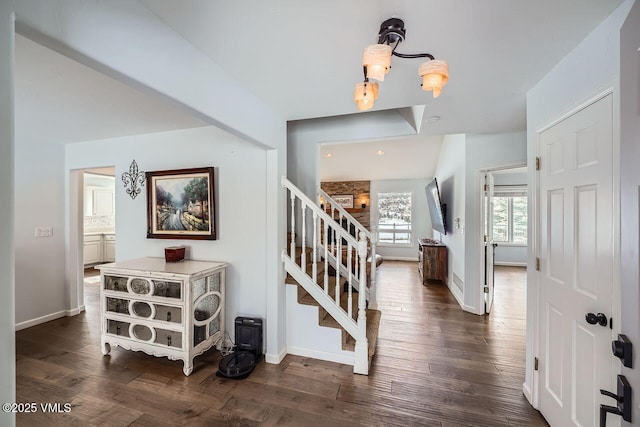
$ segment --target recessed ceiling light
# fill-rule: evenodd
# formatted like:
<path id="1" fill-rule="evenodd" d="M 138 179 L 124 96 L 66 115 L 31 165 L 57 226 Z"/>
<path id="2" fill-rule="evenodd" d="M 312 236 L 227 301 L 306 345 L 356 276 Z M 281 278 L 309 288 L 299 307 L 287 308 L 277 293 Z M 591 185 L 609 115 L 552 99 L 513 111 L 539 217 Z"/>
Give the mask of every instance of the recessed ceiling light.
<path id="1" fill-rule="evenodd" d="M 333 154 L 331 153 L 326 153 L 324 157 L 328 158 L 332 158 L 333 156 Z"/>
<path id="2" fill-rule="evenodd" d="M 376 153 L 379 157 L 380 156 L 384 155 L 384 151 L 380 149 L 379 150 L 378 149 Z"/>
<path id="3" fill-rule="evenodd" d="M 424 120 L 425 123 L 434 123 L 439 121 L 440 120 L 440 116 L 434 115 L 435 116 L 431 116 L 425 119 Z"/>

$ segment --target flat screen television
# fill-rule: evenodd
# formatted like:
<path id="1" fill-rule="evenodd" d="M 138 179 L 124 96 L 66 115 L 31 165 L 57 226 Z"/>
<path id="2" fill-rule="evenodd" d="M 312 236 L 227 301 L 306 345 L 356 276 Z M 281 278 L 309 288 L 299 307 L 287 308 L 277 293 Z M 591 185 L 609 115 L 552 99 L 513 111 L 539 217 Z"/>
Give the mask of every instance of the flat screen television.
<path id="1" fill-rule="evenodd" d="M 446 204 L 441 204 L 440 194 L 437 180 L 435 177 L 425 188 L 426 192 L 427 202 L 431 219 L 432 228 L 441 233 L 446 235 Z"/>

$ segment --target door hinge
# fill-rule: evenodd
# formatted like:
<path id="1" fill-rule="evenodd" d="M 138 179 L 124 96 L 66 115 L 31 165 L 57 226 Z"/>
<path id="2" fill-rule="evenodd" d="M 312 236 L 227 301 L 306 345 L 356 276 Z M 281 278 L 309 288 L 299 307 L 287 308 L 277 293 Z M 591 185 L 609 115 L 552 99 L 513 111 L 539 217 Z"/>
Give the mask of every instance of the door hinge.
<path id="1" fill-rule="evenodd" d="M 534 357 L 534 371 L 538 371 L 539 367 L 539 361 L 537 357 Z"/>
<path id="2" fill-rule="evenodd" d="M 536 170 L 539 171 L 540 169 L 541 159 L 540 157 L 536 157 Z"/>
<path id="3" fill-rule="evenodd" d="M 536 258 L 535 263 L 535 267 L 537 271 L 540 271 L 540 258 Z"/>
<path id="4" fill-rule="evenodd" d="M 488 185 L 486 184 L 484 184 L 484 190 L 485 192 L 488 191 Z"/>
<path id="5" fill-rule="evenodd" d="M 484 242 L 486 243 L 488 240 L 487 235 L 484 235 L 483 238 Z"/>
<path id="6" fill-rule="evenodd" d="M 489 288 L 490 287 L 486 286 L 484 288 L 484 293 L 488 293 L 487 294 L 489 293 Z"/>

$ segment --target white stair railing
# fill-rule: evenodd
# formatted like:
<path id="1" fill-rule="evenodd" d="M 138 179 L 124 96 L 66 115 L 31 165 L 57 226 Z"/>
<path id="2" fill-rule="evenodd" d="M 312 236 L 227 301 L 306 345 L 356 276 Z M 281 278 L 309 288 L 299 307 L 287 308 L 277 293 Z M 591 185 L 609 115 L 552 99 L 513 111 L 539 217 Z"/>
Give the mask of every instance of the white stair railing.
<path id="1" fill-rule="evenodd" d="M 324 211 L 329 212 L 329 216 L 339 223 L 344 228 L 349 232 L 353 229 L 353 235 L 357 236 L 364 235 L 367 241 L 368 254 L 367 263 L 369 263 L 370 268 L 368 276 L 368 284 L 366 287 L 367 299 L 369 308 L 377 308 L 376 293 L 376 270 L 377 264 L 376 255 L 377 233 L 370 231 L 341 206 L 329 195 L 320 188 L 318 191 L 318 198 Z M 351 259 L 349 259 L 346 264 L 351 266 Z M 346 256 L 350 258 L 351 254 L 350 251 Z M 360 277 L 357 273 L 355 277 Z M 355 269 L 360 268 L 356 265 Z"/>
<path id="2" fill-rule="evenodd" d="M 366 287 L 367 237 L 361 232 L 358 240 L 346 230 L 313 201 L 283 176 L 280 184 L 289 191 L 290 211 L 290 233 L 291 237 L 289 251 L 283 251 L 282 256 L 285 269 L 355 341 L 354 360 L 354 372 L 360 374 L 368 374 L 368 342 L 366 332 Z M 334 267 L 335 275 L 335 284 L 331 288 L 329 267 L 332 257 L 339 267 Z M 346 288 L 347 298 L 346 307 L 341 306 L 342 285 L 344 279 L 348 284 Z M 307 261 L 307 230 L 313 230 L 310 243 L 311 251 L 311 259 Z M 357 313 L 352 313 L 354 288 L 357 292 Z M 296 230 L 300 230 L 300 254 L 297 253 Z M 342 265 L 342 254 L 343 248 L 347 255 L 349 266 Z M 319 264 L 324 266 L 321 278 L 318 278 Z"/>

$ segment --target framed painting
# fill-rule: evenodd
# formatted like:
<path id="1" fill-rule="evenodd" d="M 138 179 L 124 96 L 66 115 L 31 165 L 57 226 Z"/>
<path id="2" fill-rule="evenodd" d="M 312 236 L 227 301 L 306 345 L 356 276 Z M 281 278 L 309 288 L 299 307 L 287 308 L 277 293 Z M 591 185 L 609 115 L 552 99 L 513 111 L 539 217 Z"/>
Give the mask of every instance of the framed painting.
<path id="1" fill-rule="evenodd" d="M 214 185 L 214 167 L 146 172 L 147 194 L 147 211 L 148 223 L 147 238 L 216 240 L 217 236 L 216 223 L 216 211 Z"/>
<path id="2" fill-rule="evenodd" d="M 332 197 L 340 207 L 347 209 L 349 209 L 353 208 L 354 199 L 353 195 L 334 195 L 330 197 Z"/>

